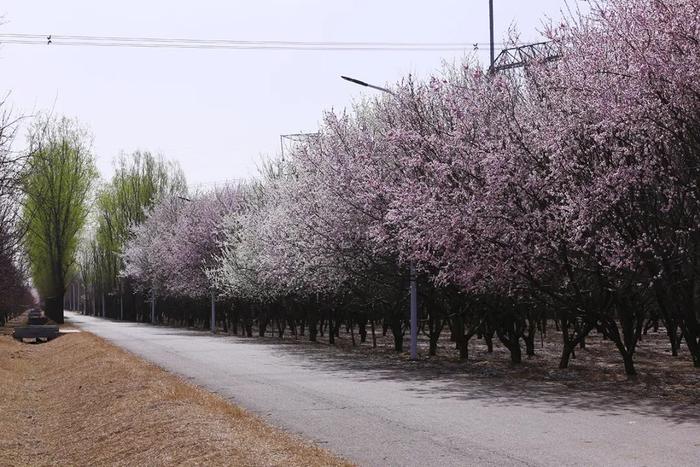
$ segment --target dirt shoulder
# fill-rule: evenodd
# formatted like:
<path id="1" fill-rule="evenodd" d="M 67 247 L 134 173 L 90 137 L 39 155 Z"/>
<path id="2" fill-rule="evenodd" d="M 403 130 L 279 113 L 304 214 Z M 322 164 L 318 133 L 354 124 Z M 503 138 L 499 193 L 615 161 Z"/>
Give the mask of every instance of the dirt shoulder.
<path id="1" fill-rule="evenodd" d="M 261 420 L 221 398 L 192 385 L 86 332 L 62 335 L 51 342 L 38 345 L 22 344 L 7 336 L 0 336 L 0 455 L 3 465 L 244 465 L 248 466 L 289 465 L 349 465 L 321 449 L 265 424 Z"/>

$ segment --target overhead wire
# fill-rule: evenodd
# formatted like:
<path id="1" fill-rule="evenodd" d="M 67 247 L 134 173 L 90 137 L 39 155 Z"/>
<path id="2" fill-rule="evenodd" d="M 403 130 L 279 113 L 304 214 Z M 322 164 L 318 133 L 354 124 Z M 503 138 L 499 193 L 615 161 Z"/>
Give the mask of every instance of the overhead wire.
<path id="1" fill-rule="evenodd" d="M 483 47 L 487 47 L 489 43 L 479 42 L 465 43 L 453 42 L 368 42 L 302 41 L 260 40 L 202 39 L 109 36 L 70 35 L 7 33 L 0 33 L 0 44 L 67 46 L 120 47 L 153 48 L 208 49 L 261 50 L 329 50 L 360 51 L 364 50 L 375 51 L 442 51 L 479 50 Z"/>

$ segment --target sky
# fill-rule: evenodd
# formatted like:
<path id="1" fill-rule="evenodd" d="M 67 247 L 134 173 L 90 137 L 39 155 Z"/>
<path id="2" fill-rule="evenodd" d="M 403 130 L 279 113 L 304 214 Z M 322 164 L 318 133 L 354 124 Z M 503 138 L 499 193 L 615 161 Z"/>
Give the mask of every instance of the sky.
<path id="1" fill-rule="evenodd" d="M 0 38 L 0 91 L 17 116 L 49 111 L 78 119 L 91 133 L 98 168 L 105 179 L 111 176 L 113 159 L 122 152 L 148 150 L 179 162 L 191 184 L 204 187 L 254 175 L 262 157 L 279 155 L 281 134 L 316 131 L 324 110 L 348 108 L 363 95 L 376 92 L 339 79 L 344 74 L 378 85 L 390 85 L 410 73 L 421 77 L 440 69 L 442 61 L 454 62 L 473 51 L 366 51 L 186 50 L 3 44 Z M 101 2 L 90 0 L 2 0 L 0 33 L 247 40 L 413 42 L 489 42 L 488 0 L 374 0 L 346 1 L 294 0 L 220 1 L 128 0 Z M 500 43 L 515 25 L 523 42 L 538 41 L 546 18 L 557 19 L 566 7 L 565 0 L 494 0 L 495 40 Z M 488 49 L 483 46 L 477 54 L 482 61 L 488 60 Z M 17 146 L 26 145 L 26 137 L 19 136 Z"/>

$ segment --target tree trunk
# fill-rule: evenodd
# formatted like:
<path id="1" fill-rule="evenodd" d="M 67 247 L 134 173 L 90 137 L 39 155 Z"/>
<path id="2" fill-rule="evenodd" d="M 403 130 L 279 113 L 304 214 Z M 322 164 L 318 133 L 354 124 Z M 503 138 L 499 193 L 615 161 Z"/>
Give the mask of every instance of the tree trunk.
<path id="1" fill-rule="evenodd" d="M 559 369 L 564 369 L 568 367 L 570 357 L 575 357 L 574 351 L 576 346 L 588 335 L 593 327 L 590 323 L 585 323 L 580 329 L 580 334 L 576 335 L 572 338 L 569 334 L 569 324 L 566 316 L 561 318 L 561 328 L 563 343 L 562 353 L 559 365 Z M 559 320 L 554 319 L 558 328 Z"/>
<path id="2" fill-rule="evenodd" d="M 236 310 L 232 312 L 231 324 L 231 328 L 232 332 L 234 335 L 238 335 L 238 328 L 239 314 Z"/>
<path id="3" fill-rule="evenodd" d="M 533 357 L 535 354 L 535 340 L 537 325 L 537 320 L 533 319 L 528 319 L 528 332 L 523 336 L 526 346 L 526 355 L 529 357 Z"/>
<path id="4" fill-rule="evenodd" d="M 429 341 L 429 356 L 435 356 L 437 352 L 437 350 L 438 336 L 431 335 Z"/>
<path id="5" fill-rule="evenodd" d="M 520 364 L 522 361 L 522 353 L 519 341 L 519 336 L 513 334 L 508 332 L 497 331 L 497 335 L 506 348 L 510 351 L 511 363 L 516 364 Z"/>
<path id="6" fill-rule="evenodd" d="M 329 317 L 328 322 L 328 343 L 331 345 L 335 345 L 335 339 L 336 335 L 334 326 L 333 322 Z"/>
<path id="7" fill-rule="evenodd" d="M 535 352 L 534 335 L 529 335 L 528 333 L 525 338 L 526 350 L 526 356 L 531 357 L 535 356 Z"/>
<path id="8" fill-rule="evenodd" d="M 520 344 L 518 339 L 515 339 L 513 345 L 509 348 L 511 355 L 511 362 L 515 364 L 518 364 L 522 362 L 522 356 Z"/>
<path id="9" fill-rule="evenodd" d="M 487 346 L 487 353 L 493 353 L 493 341 L 494 331 L 493 327 L 489 323 L 487 319 L 484 325 L 484 332 L 483 334 L 484 340 Z"/>
<path id="10" fill-rule="evenodd" d="M 669 319 L 665 323 L 667 333 L 671 346 L 672 356 L 678 356 L 679 342 L 677 330 L 677 325 L 675 320 Z"/>
<path id="11" fill-rule="evenodd" d="M 437 352 L 437 344 L 444 324 L 442 319 L 435 319 L 432 314 L 430 314 L 428 323 L 429 333 L 429 356 L 435 356 Z"/>
<path id="12" fill-rule="evenodd" d="M 561 358 L 560 357 L 559 369 L 564 369 L 568 368 L 569 360 L 571 355 L 572 349 L 569 345 L 565 343 L 563 347 Z"/>
<path id="13" fill-rule="evenodd" d="M 285 328 L 285 322 L 283 318 L 279 318 L 277 321 L 278 333 L 278 338 L 282 339 L 284 334 Z"/>
<path id="14" fill-rule="evenodd" d="M 366 343 L 367 333 L 366 327 L 367 323 L 367 319 L 363 317 L 358 323 L 360 339 L 360 343 Z"/>
<path id="15" fill-rule="evenodd" d="M 311 319 L 310 318 L 308 327 L 309 331 L 309 341 L 313 342 L 317 342 L 317 322 L 315 319 Z"/>
<path id="16" fill-rule="evenodd" d="M 694 316 L 687 316 L 682 322 L 681 326 L 682 334 L 685 340 L 688 349 L 691 354 L 694 368 L 700 368 L 700 343 L 697 336 L 696 329 L 699 327 Z M 694 314 L 694 311 L 690 312 Z"/>
<path id="17" fill-rule="evenodd" d="M 395 351 L 399 353 L 403 351 L 403 334 L 402 330 L 401 319 L 397 317 L 393 317 L 391 321 L 391 328 L 394 340 L 394 345 Z"/>
<path id="18" fill-rule="evenodd" d="M 58 324 L 63 324 L 64 322 L 63 302 L 64 298 L 64 294 L 60 293 L 55 297 L 46 298 L 45 300 L 46 310 L 45 310 L 47 317 Z"/>
<path id="19" fill-rule="evenodd" d="M 455 339 L 457 349 L 459 353 L 459 360 L 466 360 L 468 357 L 468 342 L 465 335 L 465 328 L 464 317 L 458 314 L 452 321 L 452 333 Z"/>
<path id="20" fill-rule="evenodd" d="M 685 339 L 688 350 L 690 351 L 693 362 L 693 366 L 696 368 L 700 368 L 700 344 L 695 336 L 695 333 L 686 333 L 688 330 L 686 325 L 683 330 L 683 335 Z"/>
<path id="21" fill-rule="evenodd" d="M 635 376 L 636 374 L 633 361 L 633 354 L 627 352 L 622 355 L 624 364 L 625 372 L 628 376 Z"/>

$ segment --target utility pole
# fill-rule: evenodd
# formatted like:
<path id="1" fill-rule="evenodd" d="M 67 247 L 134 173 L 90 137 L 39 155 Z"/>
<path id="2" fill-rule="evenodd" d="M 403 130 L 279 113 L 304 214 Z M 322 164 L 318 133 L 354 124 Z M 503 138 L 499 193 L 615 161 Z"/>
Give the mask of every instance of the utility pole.
<path id="1" fill-rule="evenodd" d="M 489 12 L 490 34 L 490 55 L 489 70 L 493 71 L 493 69 L 495 58 L 494 30 L 493 2 L 493 0 L 489 0 Z"/>
<path id="2" fill-rule="evenodd" d="M 410 319 L 411 327 L 410 332 L 411 336 L 410 349 L 410 360 L 417 360 L 417 349 L 418 327 L 417 296 L 416 269 L 415 262 L 411 260 L 410 267 Z"/>
<path id="3" fill-rule="evenodd" d="M 152 324 L 156 324 L 155 317 L 155 312 L 156 296 L 155 289 L 152 289 L 151 294 L 151 322 Z"/>
<path id="4" fill-rule="evenodd" d="M 215 292 L 212 288 L 211 295 L 211 316 L 210 329 L 213 334 L 216 332 L 216 313 L 215 296 Z"/>
<path id="5" fill-rule="evenodd" d="M 415 262 L 411 260 L 409 268 L 409 289 L 410 311 L 410 360 L 417 360 L 417 348 L 418 326 L 417 295 L 417 277 Z M 341 75 L 341 78 L 352 83 L 378 90 L 395 96 L 394 92 L 386 88 L 370 84 L 360 80 Z"/>

